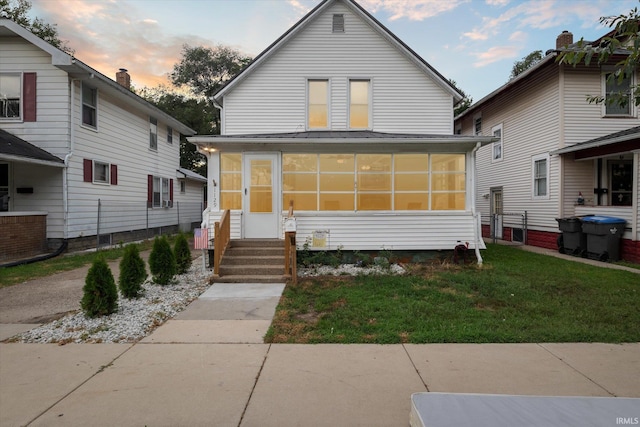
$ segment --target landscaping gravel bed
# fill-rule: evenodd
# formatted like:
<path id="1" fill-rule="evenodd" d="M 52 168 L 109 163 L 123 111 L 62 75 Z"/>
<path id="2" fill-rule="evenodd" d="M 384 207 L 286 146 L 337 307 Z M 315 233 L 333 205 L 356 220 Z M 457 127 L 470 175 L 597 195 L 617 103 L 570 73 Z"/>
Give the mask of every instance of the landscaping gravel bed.
<path id="1" fill-rule="evenodd" d="M 144 337 L 168 319 L 174 316 L 200 295 L 210 286 L 208 280 L 211 272 L 203 271 L 202 266 L 199 262 L 195 261 L 186 274 L 176 276 L 174 285 L 161 286 L 153 283 L 149 280 L 143 284 L 143 295 L 137 299 L 127 299 L 120 296 L 118 302 L 118 311 L 112 315 L 95 318 L 87 318 L 81 310 L 60 319 L 15 336 L 10 341 L 28 343 L 125 343 L 136 342 Z"/>
<path id="2" fill-rule="evenodd" d="M 388 266 L 373 265 L 375 266 L 362 267 L 355 264 L 342 264 L 337 267 L 322 265 L 305 268 L 298 268 L 297 272 L 299 277 L 331 275 L 335 276 L 346 275 L 386 275 L 384 274 L 399 275 L 404 274 L 405 270 L 398 264 L 392 264 Z"/>

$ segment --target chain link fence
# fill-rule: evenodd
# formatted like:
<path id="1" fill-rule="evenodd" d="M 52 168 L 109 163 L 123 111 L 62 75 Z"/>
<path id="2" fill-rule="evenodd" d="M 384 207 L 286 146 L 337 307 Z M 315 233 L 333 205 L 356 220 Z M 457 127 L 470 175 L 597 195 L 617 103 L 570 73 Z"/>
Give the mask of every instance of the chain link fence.
<path id="1" fill-rule="evenodd" d="M 523 212 L 505 212 L 497 214 L 487 215 L 481 215 L 483 225 L 489 223 L 490 229 L 490 236 L 494 244 L 499 240 L 503 240 L 525 244 L 527 244 L 527 227 L 528 217 L 527 210 Z"/>
<path id="2" fill-rule="evenodd" d="M 175 202 L 165 207 L 148 207 L 146 202 L 134 202 L 130 203 L 103 201 L 98 199 L 97 212 L 96 249 L 125 242 L 148 239 L 157 235 L 172 234 L 179 232 L 189 232 L 200 225 L 205 204 L 196 202 Z"/>

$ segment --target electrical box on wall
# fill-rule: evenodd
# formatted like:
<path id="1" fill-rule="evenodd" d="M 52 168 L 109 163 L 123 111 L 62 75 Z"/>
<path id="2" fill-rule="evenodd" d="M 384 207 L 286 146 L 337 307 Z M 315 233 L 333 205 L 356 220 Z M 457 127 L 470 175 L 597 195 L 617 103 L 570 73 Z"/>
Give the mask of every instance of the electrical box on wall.
<path id="1" fill-rule="evenodd" d="M 16 192 L 19 194 L 33 194 L 34 190 L 33 187 L 18 187 L 17 189 L 16 187 Z"/>

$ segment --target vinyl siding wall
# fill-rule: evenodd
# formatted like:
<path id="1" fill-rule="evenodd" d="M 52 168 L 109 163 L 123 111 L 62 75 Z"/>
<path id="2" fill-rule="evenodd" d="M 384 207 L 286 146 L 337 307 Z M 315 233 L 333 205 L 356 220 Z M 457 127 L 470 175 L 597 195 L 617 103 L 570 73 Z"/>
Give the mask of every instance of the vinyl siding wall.
<path id="1" fill-rule="evenodd" d="M 348 128 L 348 79 L 371 79 L 372 101 L 371 129 L 386 132 L 452 134 L 453 130 L 452 96 L 436 84 L 378 33 L 344 5 L 336 4 L 319 16 L 243 81 L 230 91 L 224 98 L 223 121 L 223 134 L 234 134 L 306 131 L 306 91 L 307 79 L 329 79 L 330 92 L 329 119 L 331 129 L 344 130 Z M 332 33 L 332 14 L 344 14 L 345 33 Z"/>

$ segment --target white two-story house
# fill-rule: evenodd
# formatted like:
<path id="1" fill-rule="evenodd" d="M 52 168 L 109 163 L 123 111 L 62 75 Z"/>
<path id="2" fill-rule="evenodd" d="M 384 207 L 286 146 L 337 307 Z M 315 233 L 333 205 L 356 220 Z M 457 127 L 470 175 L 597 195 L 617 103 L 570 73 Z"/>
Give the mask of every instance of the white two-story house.
<path id="1" fill-rule="evenodd" d="M 193 135 L 194 131 L 135 94 L 129 88 L 130 77 L 125 69 L 117 73 L 117 82 L 101 74 L 76 58 L 52 46 L 10 20 L 0 19 L 0 262 L 46 252 L 48 248 L 57 248 L 65 241 L 71 249 L 145 238 L 175 228 L 180 224 L 201 223 L 204 178 L 179 169 L 180 134 Z"/>
<path id="2" fill-rule="evenodd" d="M 475 209 L 475 154 L 479 147 L 494 140 L 489 136 L 453 136 L 453 107 L 463 97 L 444 77 L 353 0 L 324 0 L 250 63 L 246 68 L 214 95 L 214 100 L 221 111 L 222 131 L 220 136 L 198 136 L 190 138 L 208 158 L 209 191 L 207 215 L 209 226 L 227 209 L 231 212 L 231 238 L 282 238 L 283 220 L 292 202 L 297 223 L 298 246 L 311 241 L 311 248 L 357 250 L 430 250 L 453 249 L 458 242 L 469 242 L 470 248 L 484 248 Z"/>
<path id="3" fill-rule="evenodd" d="M 614 104 L 587 103 L 587 95 L 606 97 L 620 89 L 626 90 L 638 84 L 637 74 L 626 76 L 621 84 L 606 80 L 615 63 L 628 54 L 620 50 L 607 64 L 600 66 L 593 61 L 590 66 L 561 65 L 557 60 L 559 53 L 573 42 L 573 35 L 565 30 L 556 40 L 556 48 L 548 51 L 542 61 L 477 102 L 456 119 L 456 132 L 465 135 L 495 136 L 499 140 L 478 150 L 477 210 L 482 213 L 484 234 L 507 240 L 524 240 L 531 245 L 558 250 L 559 225 L 556 219 L 587 215 L 603 215 L 626 220 L 625 231 L 622 236 L 620 255 L 625 260 L 640 262 L 640 211 L 638 202 L 640 198 L 640 119 L 632 98 L 624 108 Z M 526 236 L 519 216 L 508 215 L 527 213 Z"/>

